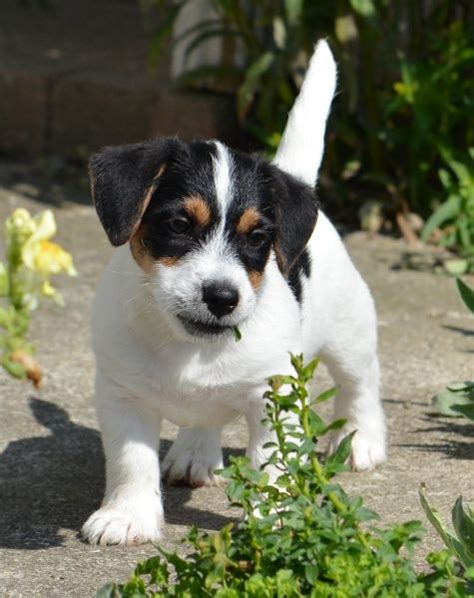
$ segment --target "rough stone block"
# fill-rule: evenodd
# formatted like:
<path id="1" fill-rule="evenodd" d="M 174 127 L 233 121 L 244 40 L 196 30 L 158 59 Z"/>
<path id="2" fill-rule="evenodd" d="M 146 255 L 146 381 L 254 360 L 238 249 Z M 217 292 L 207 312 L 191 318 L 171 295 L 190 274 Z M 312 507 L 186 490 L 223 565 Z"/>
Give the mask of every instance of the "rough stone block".
<path id="1" fill-rule="evenodd" d="M 185 139 L 202 138 L 206 139 L 217 138 L 229 143 L 235 143 L 237 127 L 235 114 L 234 101 L 232 96 L 193 92 L 171 92 L 164 91 L 159 97 L 153 117 L 152 132 L 154 136 L 163 135 L 177 135 Z"/>
<path id="2" fill-rule="evenodd" d="M 39 155 L 44 149 L 45 130 L 47 119 L 47 82 L 46 78 L 36 74 L 5 69 L 1 69 L 0 74 L 0 152 L 15 156 L 22 156 L 33 157 Z"/>
<path id="3" fill-rule="evenodd" d="M 57 82 L 52 93 L 52 112 L 51 135 L 48 148 L 51 152 L 73 155 L 79 146 L 94 150 L 106 145 L 110 145 L 135 142 L 150 137 L 152 120 L 156 99 L 152 89 L 134 89 L 112 86 L 77 78 L 66 78 Z"/>

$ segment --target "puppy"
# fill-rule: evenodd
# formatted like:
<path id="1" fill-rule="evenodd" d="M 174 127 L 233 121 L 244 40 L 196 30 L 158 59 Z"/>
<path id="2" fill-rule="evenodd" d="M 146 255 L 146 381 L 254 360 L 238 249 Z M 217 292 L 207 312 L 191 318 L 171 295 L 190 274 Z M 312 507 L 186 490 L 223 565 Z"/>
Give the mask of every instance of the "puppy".
<path id="1" fill-rule="evenodd" d="M 240 414 L 247 419 L 250 440 L 247 453 L 256 468 L 266 460 L 264 446 L 270 434 L 261 423 L 264 412 L 263 394 L 268 375 L 290 372 L 288 352 L 303 353 L 307 360 L 318 353 L 325 361 L 338 387 L 335 416 L 348 419 L 346 429 L 334 439 L 333 448 L 349 430 L 357 430 L 352 443 L 352 466 L 361 471 L 385 460 L 385 423 L 379 396 L 376 316 L 370 292 L 351 262 L 335 229 L 318 207 L 313 188 L 323 152 L 325 124 L 336 83 L 336 66 L 326 42 L 319 43 L 273 164 L 233 150 L 216 141 L 186 143 L 177 139 L 162 139 L 109 149 L 92 157 L 90 165 L 93 196 L 97 212 L 111 244 L 118 247 L 100 283 L 93 310 L 93 335 L 97 366 L 96 393 L 98 414 L 106 457 L 106 490 L 102 505 L 84 524 L 83 535 L 91 544 L 132 544 L 159 540 L 163 522 L 158 447 L 161 421 L 166 417 L 181 428 L 161 468 L 162 477 L 196 486 L 216 484 L 215 469 L 222 467 L 221 428 Z M 232 330 L 238 326 L 243 337 L 237 343 Z"/>

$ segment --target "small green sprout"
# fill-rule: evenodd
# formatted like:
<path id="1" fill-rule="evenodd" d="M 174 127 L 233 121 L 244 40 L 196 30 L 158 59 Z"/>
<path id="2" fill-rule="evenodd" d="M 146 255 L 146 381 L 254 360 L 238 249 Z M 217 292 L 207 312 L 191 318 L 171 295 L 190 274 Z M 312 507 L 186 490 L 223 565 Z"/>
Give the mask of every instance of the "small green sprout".
<path id="1" fill-rule="evenodd" d="M 242 337 L 242 335 L 238 327 L 237 326 L 233 326 L 232 329 L 233 334 L 236 342 L 240 341 Z"/>

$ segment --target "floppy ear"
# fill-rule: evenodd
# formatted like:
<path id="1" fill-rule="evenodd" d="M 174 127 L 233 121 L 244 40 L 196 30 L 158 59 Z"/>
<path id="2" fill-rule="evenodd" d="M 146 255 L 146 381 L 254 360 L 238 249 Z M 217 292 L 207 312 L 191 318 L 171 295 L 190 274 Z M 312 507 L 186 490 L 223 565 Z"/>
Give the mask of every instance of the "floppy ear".
<path id="1" fill-rule="evenodd" d="M 274 245 L 278 266 L 282 273 L 287 276 L 296 261 L 303 251 L 312 234 L 316 223 L 318 212 L 318 202 L 313 189 L 292 176 L 285 173 L 275 167 L 271 167 L 273 172 L 273 181 L 272 190 L 274 194 L 276 229 Z"/>
<path id="2" fill-rule="evenodd" d="M 159 178 L 166 168 L 166 163 L 182 144 L 178 139 L 160 139 L 142 143 L 107 148 L 101 152 L 92 156 L 89 162 L 89 171 L 93 201 L 100 220 L 112 245 L 117 246 L 125 244 L 132 236 L 139 226 L 142 217 L 157 186 Z"/>

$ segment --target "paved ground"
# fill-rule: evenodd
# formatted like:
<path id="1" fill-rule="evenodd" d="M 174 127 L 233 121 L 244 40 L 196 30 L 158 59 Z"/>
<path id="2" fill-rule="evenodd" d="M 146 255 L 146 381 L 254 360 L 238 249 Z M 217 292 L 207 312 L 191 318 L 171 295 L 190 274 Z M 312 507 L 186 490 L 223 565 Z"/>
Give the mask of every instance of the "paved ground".
<path id="1" fill-rule="evenodd" d="M 92 398 L 93 360 L 89 346 L 89 311 L 95 283 L 111 252 L 87 198 L 87 190 L 58 175 L 53 186 L 37 172 L 6 164 L 0 165 L 0 222 L 13 207 L 24 206 L 37 211 L 45 201 L 55 204 L 61 243 L 73 253 L 80 277 L 59 282 L 68 306 L 63 310 L 48 305 L 38 313 L 32 328 L 45 374 L 44 389 L 37 395 L 28 385 L 9 379 L 0 371 L 0 596 L 31 597 L 69 596 L 80 597 L 91 596 L 107 580 L 125 580 L 136 561 L 154 552 L 151 546 L 132 548 L 95 548 L 81 542 L 77 534 L 83 521 L 100 503 L 103 485 L 103 460 Z M 403 260 L 404 244 L 385 238 L 369 238 L 358 232 L 347 237 L 348 248 L 373 290 L 379 310 L 380 350 L 384 375 L 384 399 L 390 435 L 390 461 L 374 472 L 345 475 L 344 482 L 351 491 L 363 494 L 368 505 L 379 511 L 384 522 L 423 517 L 416 495 L 418 485 L 424 480 L 434 503 L 446 514 L 458 493 L 474 503 L 474 427 L 462 421 L 430 417 L 430 396 L 450 381 L 474 376 L 474 320 L 466 314 L 456 295 L 453 280 L 426 272 L 398 269 Z M 165 506 L 167 521 L 165 546 L 172 546 L 192 522 L 206 529 L 217 529 L 237 514 L 228 508 L 222 489 L 165 488 Z M 244 448 L 246 431 L 240 422 L 224 435 L 226 451 Z M 164 432 L 163 450 L 168 448 L 175 429 L 168 425 Z M 424 549 L 440 546 L 433 533 L 428 533 Z M 73 203 L 62 202 L 64 197 L 77 200 Z M 328 383 L 324 372 L 320 384 Z"/>

